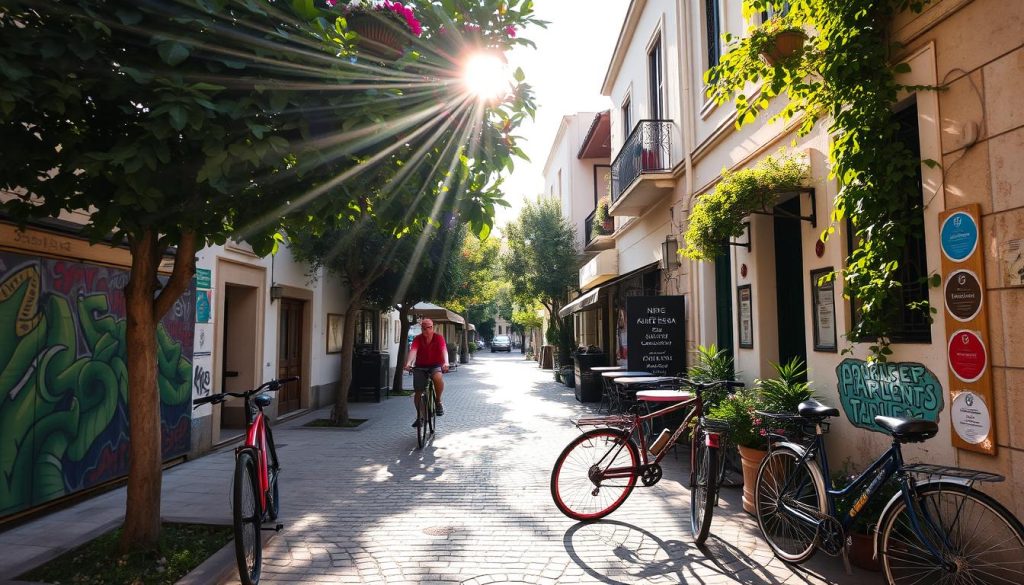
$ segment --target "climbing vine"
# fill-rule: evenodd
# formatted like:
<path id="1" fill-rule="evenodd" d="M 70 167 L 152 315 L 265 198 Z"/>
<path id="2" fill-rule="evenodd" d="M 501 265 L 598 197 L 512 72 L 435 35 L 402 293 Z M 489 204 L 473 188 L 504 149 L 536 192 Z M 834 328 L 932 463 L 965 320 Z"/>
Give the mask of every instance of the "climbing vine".
<path id="1" fill-rule="evenodd" d="M 910 70 L 907 64 L 892 64 L 888 28 L 894 15 L 907 10 L 922 11 L 924 0 L 743 0 L 744 18 L 749 21 L 754 15 L 772 10 L 775 15 L 762 24 L 751 27 L 742 38 L 724 35 L 728 48 L 718 65 L 707 71 L 708 95 L 719 104 L 733 99 L 737 113 L 737 126 L 748 124 L 768 109 L 772 98 L 783 95 L 789 100 L 771 119 L 789 120 L 802 115 L 797 133 L 806 136 L 819 121 L 827 121 L 830 135 L 830 177 L 838 180 L 840 186 L 829 225 L 820 236 L 824 240 L 833 235 L 842 220 L 849 218 L 855 242 L 842 272 L 846 295 L 858 300 L 860 313 L 847 337 L 851 340 L 878 340 L 872 349 L 879 360 L 892 353 L 888 344 L 903 308 L 898 271 L 906 243 L 921 227 L 921 205 L 907 207 L 904 196 L 893 196 L 916 188 L 921 161 L 896 139 L 897 125 L 891 119 L 899 91 L 925 89 L 898 84 L 896 75 Z M 796 28 L 808 33 L 802 52 L 770 64 L 760 56 L 768 31 Z M 926 311 L 929 316 L 933 309 L 918 303 L 911 309 Z"/>

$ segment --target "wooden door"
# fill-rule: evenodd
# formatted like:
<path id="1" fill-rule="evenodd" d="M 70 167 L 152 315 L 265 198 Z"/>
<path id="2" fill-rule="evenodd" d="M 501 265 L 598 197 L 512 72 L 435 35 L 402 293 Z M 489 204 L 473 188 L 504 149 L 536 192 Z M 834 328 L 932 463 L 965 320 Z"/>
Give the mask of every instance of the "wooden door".
<path id="1" fill-rule="evenodd" d="M 303 323 L 304 301 L 296 299 L 282 298 L 280 304 L 278 379 L 282 378 L 302 375 L 302 357 Z M 278 414 L 282 414 L 298 409 L 300 405 L 300 382 L 291 382 L 284 385 L 278 393 Z"/>

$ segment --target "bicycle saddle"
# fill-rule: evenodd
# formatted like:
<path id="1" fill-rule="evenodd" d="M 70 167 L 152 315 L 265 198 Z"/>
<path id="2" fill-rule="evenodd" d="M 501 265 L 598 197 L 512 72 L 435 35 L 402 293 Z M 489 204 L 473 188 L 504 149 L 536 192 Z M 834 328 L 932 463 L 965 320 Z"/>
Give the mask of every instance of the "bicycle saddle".
<path id="1" fill-rule="evenodd" d="M 874 417 L 874 422 L 887 431 L 896 439 L 902 442 L 920 442 L 928 439 L 936 435 L 939 427 L 934 421 L 928 421 L 920 419 L 891 417 L 878 415 Z"/>
<path id="2" fill-rule="evenodd" d="M 811 399 L 798 404 L 798 411 L 799 415 L 806 418 L 815 418 L 836 417 L 840 414 L 837 408 L 827 406 L 815 400 Z"/>

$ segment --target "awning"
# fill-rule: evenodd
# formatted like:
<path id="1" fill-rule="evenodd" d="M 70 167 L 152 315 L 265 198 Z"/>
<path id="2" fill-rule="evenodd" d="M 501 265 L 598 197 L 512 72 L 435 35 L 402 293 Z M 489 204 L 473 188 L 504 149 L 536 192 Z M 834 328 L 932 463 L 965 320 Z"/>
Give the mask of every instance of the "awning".
<path id="1" fill-rule="evenodd" d="M 600 291 L 602 287 L 597 287 L 582 295 L 568 304 L 559 311 L 559 317 L 564 318 L 570 314 L 574 313 L 594 304 L 598 301 Z"/>
<path id="2" fill-rule="evenodd" d="M 412 306 L 411 314 L 423 318 L 429 318 L 434 321 L 447 322 L 451 322 L 462 325 L 465 325 L 465 320 L 459 315 L 442 307 L 430 303 L 422 302 Z"/>

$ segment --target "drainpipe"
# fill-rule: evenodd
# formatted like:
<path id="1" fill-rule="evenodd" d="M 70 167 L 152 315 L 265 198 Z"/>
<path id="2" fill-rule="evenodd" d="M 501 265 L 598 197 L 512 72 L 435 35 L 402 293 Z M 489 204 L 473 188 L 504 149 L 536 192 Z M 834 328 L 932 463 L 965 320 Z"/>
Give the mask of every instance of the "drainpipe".
<path id="1" fill-rule="evenodd" d="M 680 102 L 682 125 L 681 130 L 685 173 L 683 202 L 688 212 L 694 196 L 694 185 L 692 151 L 696 142 L 695 129 L 695 108 L 691 84 L 693 64 L 689 31 L 689 13 L 690 3 L 677 3 L 677 34 L 680 69 Z M 704 321 L 702 317 L 704 300 L 699 288 L 700 280 L 698 276 L 699 263 L 688 259 L 691 268 L 688 272 L 689 288 L 691 297 L 695 302 L 690 303 L 694 311 L 692 320 L 695 324 L 694 341 L 698 343 L 704 343 L 703 329 Z M 682 243 L 682 236 L 678 238 Z"/>

